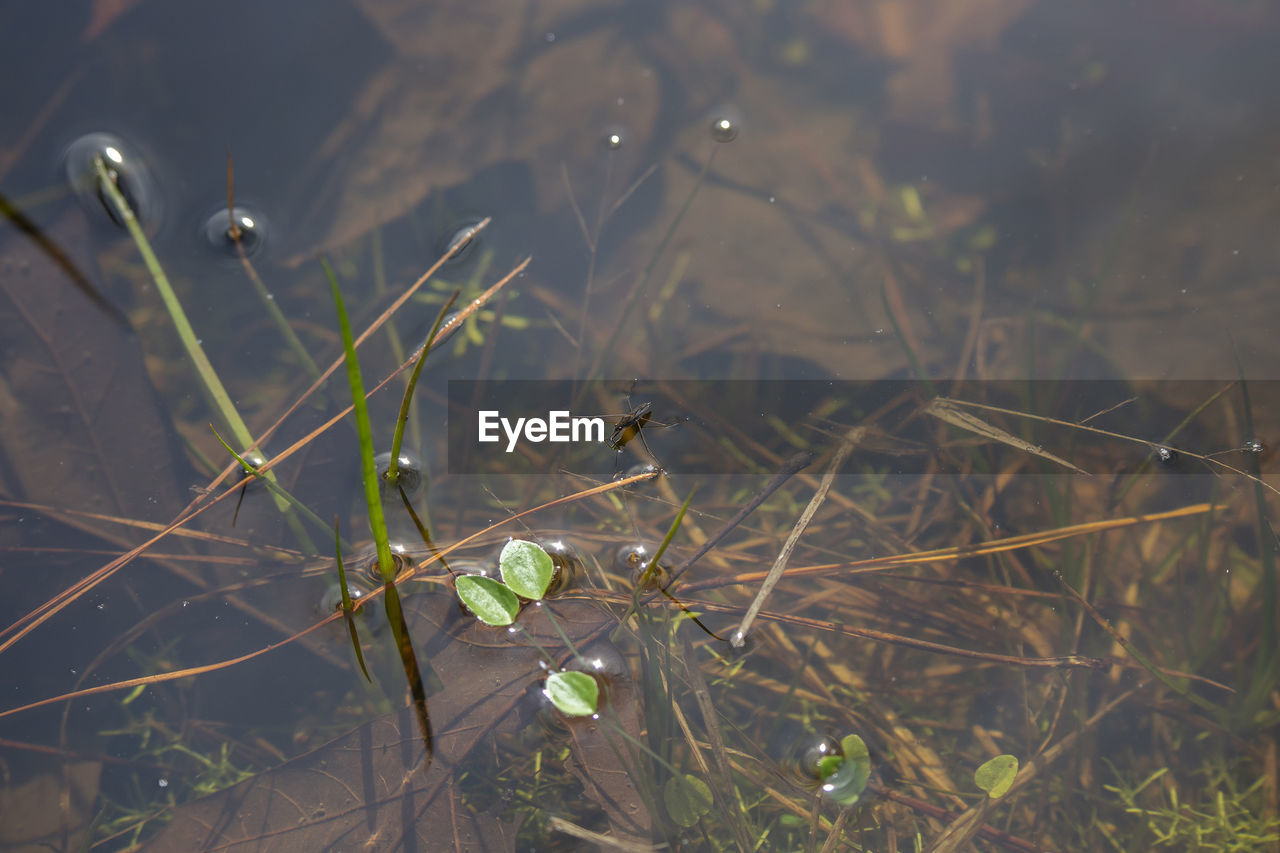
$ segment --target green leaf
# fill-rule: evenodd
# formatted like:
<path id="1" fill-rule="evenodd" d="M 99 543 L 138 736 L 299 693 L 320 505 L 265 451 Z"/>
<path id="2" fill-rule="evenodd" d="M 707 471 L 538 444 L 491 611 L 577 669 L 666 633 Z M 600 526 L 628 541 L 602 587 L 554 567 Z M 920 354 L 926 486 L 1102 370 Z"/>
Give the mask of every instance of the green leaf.
<path id="1" fill-rule="evenodd" d="M 354 608 L 347 581 L 342 557 L 341 542 L 338 519 L 335 515 L 334 524 L 335 552 L 342 602 L 343 614 L 359 665 L 367 681 L 371 681 L 363 655 L 355 623 L 352 614 Z"/>
<path id="2" fill-rule="evenodd" d="M 1008 792 L 1016 776 L 1019 766 L 1019 761 L 1014 755 L 1003 754 L 993 758 L 979 766 L 974 774 L 974 781 L 979 788 L 987 792 L 992 799 L 998 799 Z"/>
<path id="3" fill-rule="evenodd" d="M 511 540 L 503 548 L 499 561 L 502 577 L 508 587 L 518 595 L 530 600 L 541 600 L 546 591 L 554 575 L 554 565 L 546 551 L 535 543 L 523 540 Z"/>
<path id="4" fill-rule="evenodd" d="M 712 804 L 712 795 L 708 786 L 700 779 L 689 774 L 671 777 L 664 786 L 663 794 L 668 814 L 675 823 L 686 828 L 694 826 L 702 816 L 708 813 Z"/>
<path id="5" fill-rule="evenodd" d="M 503 626 L 510 625 L 519 613 L 519 602 L 515 594 L 502 583 L 493 579 L 478 575 L 470 575 L 457 578 L 456 589 L 460 599 L 482 622 L 494 626 Z"/>
<path id="6" fill-rule="evenodd" d="M 841 740 L 841 754 L 826 755 L 818 761 L 818 770 L 822 780 L 822 789 L 825 797 L 845 806 L 858 802 L 868 783 L 871 772 L 871 759 L 865 743 L 859 735 L 851 734 Z"/>
<path id="7" fill-rule="evenodd" d="M 597 713 L 599 688 L 594 678 L 586 673 L 576 671 L 554 672 L 548 676 L 545 689 L 546 694 L 558 710 L 569 716 L 589 716 Z"/>
<path id="8" fill-rule="evenodd" d="M 842 738 L 841 747 L 851 771 L 850 793 L 856 790 L 855 800 L 865 789 L 871 774 L 871 759 L 866 744 L 859 735 L 852 734 Z"/>
<path id="9" fill-rule="evenodd" d="M 364 388 L 348 315 L 345 308 L 337 278 L 327 260 L 322 257 L 321 262 L 329 281 L 340 325 L 359 444 L 364 487 L 371 531 L 374 537 L 380 574 L 385 584 L 394 581 L 396 570 L 389 546 L 388 534 L 379 491 L 379 479 L 376 469 L 371 429 Z M 393 634 L 397 627 L 393 624 Z"/>

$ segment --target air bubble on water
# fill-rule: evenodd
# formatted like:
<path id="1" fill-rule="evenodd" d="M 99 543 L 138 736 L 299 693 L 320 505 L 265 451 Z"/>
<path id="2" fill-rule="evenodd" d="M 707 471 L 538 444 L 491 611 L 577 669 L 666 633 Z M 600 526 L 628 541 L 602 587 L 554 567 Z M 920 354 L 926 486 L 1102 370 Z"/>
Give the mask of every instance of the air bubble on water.
<path id="1" fill-rule="evenodd" d="M 710 131 L 712 139 L 719 143 L 728 143 L 736 139 L 740 132 L 742 124 L 741 112 L 735 107 L 728 105 L 720 107 L 713 111 L 710 122 Z"/>
<path id="2" fill-rule="evenodd" d="M 614 479 L 627 479 L 643 475 L 656 473 L 659 474 L 665 474 L 664 470 L 653 462 L 644 462 L 628 467 L 619 478 Z M 627 489 L 630 490 L 656 483 L 657 478 L 650 478 L 652 479 L 639 481 L 628 486 Z"/>
<path id="3" fill-rule="evenodd" d="M 241 457 L 256 469 L 259 469 L 267 463 L 268 458 L 262 450 L 258 448 L 242 452 Z M 238 465 L 240 482 L 249 481 L 249 488 L 256 488 L 258 477 Z"/>
<path id="4" fill-rule="evenodd" d="M 476 228 L 483 219 L 472 217 L 458 224 L 448 230 L 438 243 L 439 254 L 443 256 L 451 250 L 455 250 L 448 263 L 454 264 L 459 263 L 474 252 L 479 239 L 476 233 Z"/>
<path id="5" fill-rule="evenodd" d="M 1178 456 L 1177 452 L 1170 448 L 1161 446 L 1156 449 L 1156 456 L 1161 465 L 1171 467 L 1177 464 L 1178 460 Z"/>
<path id="6" fill-rule="evenodd" d="M 617 124 L 613 124 L 605 128 L 602 134 L 602 140 L 606 148 L 610 151 L 616 151 L 622 148 L 626 143 L 628 136 L 627 130 L 622 126 Z"/>
<path id="7" fill-rule="evenodd" d="M 422 493 L 426 480 L 423 463 L 417 454 L 402 448 L 398 457 L 397 482 L 393 485 L 387 478 L 390 466 L 391 455 L 389 451 L 379 454 L 375 458 L 375 467 L 378 474 L 380 487 L 384 500 L 395 499 L 398 503 L 401 488 L 410 500 L 414 500 Z"/>
<path id="8" fill-rule="evenodd" d="M 821 763 L 826 758 L 843 755 L 839 742 L 830 734 L 807 733 L 801 737 L 795 747 L 795 760 L 797 769 L 803 777 L 816 781 L 822 780 Z"/>
<path id="9" fill-rule="evenodd" d="M 631 543 L 620 546 L 615 555 L 614 565 L 616 570 L 623 574 L 630 575 L 634 578 L 638 578 L 644 571 L 652 560 L 653 550 L 647 545 L 643 543 Z"/>
<path id="10" fill-rule="evenodd" d="M 168 778 L 162 777 L 157 780 L 158 787 L 163 788 L 167 788 L 169 784 Z"/>
<path id="11" fill-rule="evenodd" d="M 64 174 L 74 193 L 89 213 L 96 215 L 105 213 L 111 223 L 124 227 L 124 220 L 101 185 L 95 165 L 95 158 L 102 158 L 108 173 L 138 220 L 145 227 L 152 227 L 160 221 L 160 193 L 153 176 L 141 155 L 128 143 L 119 137 L 108 133 L 97 132 L 81 136 L 69 145 L 63 157 Z"/>
<path id="12" fill-rule="evenodd" d="M 577 586 L 585 569 L 585 560 L 579 549 L 572 543 L 562 536 L 538 538 L 538 543 L 551 558 L 554 572 L 545 594 L 552 595 L 570 590 Z"/>
<path id="13" fill-rule="evenodd" d="M 203 237 L 206 244 L 221 256 L 233 259 L 239 258 L 234 230 L 238 231 L 239 244 L 246 256 L 251 256 L 260 251 L 266 243 L 269 230 L 266 219 L 262 214 L 247 208 L 237 205 L 230 211 L 225 207 L 218 209 L 206 220 L 203 229 Z"/>
<path id="14" fill-rule="evenodd" d="M 327 587 L 318 604 L 318 611 L 321 616 L 327 616 L 342 607 L 342 593 L 340 584 L 334 583 Z M 349 592 L 353 601 L 359 597 L 358 590 L 349 586 Z"/>
<path id="15" fill-rule="evenodd" d="M 1241 448 L 1245 452 L 1260 455 L 1266 452 L 1266 446 L 1260 439 L 1248 439 Z"/>

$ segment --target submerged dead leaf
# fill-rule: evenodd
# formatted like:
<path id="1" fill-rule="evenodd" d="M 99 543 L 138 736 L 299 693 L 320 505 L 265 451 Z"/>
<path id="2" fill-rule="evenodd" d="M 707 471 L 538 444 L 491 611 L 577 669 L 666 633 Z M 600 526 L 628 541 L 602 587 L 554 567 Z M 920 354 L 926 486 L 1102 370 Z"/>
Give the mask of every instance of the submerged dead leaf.
<path id="1" fill-rule="evenodd" d="M 102 765 L 97 762 L 82 761 L 68 764 L 62 773 L 50 772 L 16 786 L 0 788 L 0 848 L 6 850 L 79 849 L 88 845 L 87 833 L 98 797 Z"/>
<path id="2" fill-rule="evenodd" d="M 553 617 L 574 645 L 585 644 L 613 624 L 611 617 L 589 601 L 564 600 L 527 608 L 520 621 L 529 637 L 486 626 L 460 614 L 452 594 L 420 594 L 415 634 L 435 634 L 423 644 L 423 654 L 443 681 L 444 689 L 428 698 L 428 709 L 435 729 L 434 754 L 427 756 L 410 708 L 390 714 L 364 725 L 313 752 L 225 791 L 178 808 L 173 821 L 145 849 L 267 851 L 341 849 L 457 849 L 513 851 L 515 837 L 489 813 L 499 803 L 477 803 L 473 794 L 464 799 L 454 784 L 469 767 L 471 753 L 496 730 L 516 723 L 515 708 L 542 673 L 542 652 L 528 637 L 545 648 L 565 650 L 563 641 L 549 620 Z M 606 771 L 594 751 L 583 762 L 594 775 Z M 632 825 L 648 827 L 647 815 L 632 814 Z M 618 792 L 615 780 L 597 780 L 603 790 Z"/>
<path id="3" fill-rule="evenodd" d="M 617 41 L 610 31 L 599 27 L 562 40 L 547 39 L 547 22 L 539 18 L 539 4 L 487 2 L 439 6 L 388 0 L 365 0 L 359 6 L 396 49 L 397 56 L 365 84 L 347 112 L 348 118 L 333 129 L 302 172 L 311 211 L 328 221 L 297 229 L 299 233 L 323 233 L 318 243 L 293 254 L 295 264 L 348 242 L 402 216 L 433 192 L 461 184 L 489 167 L 514 161 L 534 165 L 541 197 L 562 198 L 561 164 L 594 160 L 602 149 L 603 130 L 612 122 L 626 121 L 630 147 L 644 149 L 658 108 L 658 78 L 630 43 Z M 570 15 L 586 3 L 556 11 Z"/>
<path id="4" fill-rule="evenodd" d="M 175 472 L 182 470 L 180 455 L 173 451 L 173 432 L 147 376 L 137 338 L 115 310 L 94 290 L 98 283 L 89 250 L 89 231 L 82 211 L 70 208 L 52 228 L 38 236 L 4 226 L 0 248 L 0 402 L 0 449 L 5 469 L 16 477 L 14 498 L 75 510 L 166 521 L 181 507 Z"/>

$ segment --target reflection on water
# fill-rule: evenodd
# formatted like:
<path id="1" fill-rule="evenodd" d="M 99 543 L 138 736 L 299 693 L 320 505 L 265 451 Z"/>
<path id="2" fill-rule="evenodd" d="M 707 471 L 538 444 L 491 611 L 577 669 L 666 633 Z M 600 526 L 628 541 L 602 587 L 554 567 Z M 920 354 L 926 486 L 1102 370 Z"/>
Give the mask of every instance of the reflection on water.
<path id="1" fill-rule="evenodd" d="M 794 777 L 791 743 L 826 744 L 855 733 L 872 743 L 874 815 L 845 816 L 841 832 L 872 850 L 917 833 L 927 842 L 974 799 L 972 769 L 1000 752 L 1049 768 L 985 817 L 1021 842 L 1056 849 L 1140 849 L 1179 819 L 1178 803 L 1225 803 L 1214 833 L 1266 838 L 1278 602 L 1268 480 L 1275 429 L 1276 218 L 1277 10 L 1263 3 L 1069 4 L 1015 0 L 600 7 L 589 2 L 410 4 L 362 1 L 181 8 L 150 2 L 0 10 L 0 29 L 26 34 L 3 58 L 13 90 L 0 107 L 0 545 L 8 593 L 0 610 L 0 712 L 67 693 L 253 654 L 332 613 L 331 535 L 299 539 L 266 490 L 213 482 L 227 458 L 150 278 L 90 169 L 100 155 L 144 225 L 214 366 L 255 435 L 269 427 L 340 352 L 320 254 L 332 261 L 359 331 L 451 246 L 462 250 L 360 350 L 368 387 L 413 355 L 451 292 L 461 310 L 526 255 L 531 265 L 429 358 L 406 432 L 409 513 L 389 489 L 392 532 L 417 561 L 505 518 L 506 525 L 444 561 L 470 567 L 503 536 L 563 529 L 564 597 L 570 636 L 608 634 L 635 677 L 635 741 L 618 754 L 580 731 L 562 733 L 572 769 L 545 770 L 517 702 L 535 673 L 502 670 L 493 695 L 482 694 L 493 641 L 468 634 L 439 564 L 424 565 L 422 637 L 450 713 L 473 702 L 488 715 L 456 748 L 470 780 L 421 797 L 423 827 L 502 807 L 535 818 L 493 836 L 471 817 L 465 828 L 493 848 L 576 846 L 546 822 L 553 813 L 619 836 L 729 847 L 763 837 L 798 848 L 842 819 Z M 6 774 L 0 813 L 39 816 L 0 835 L 0 845 L 77 849 L 90 824 L 106 850 L 128 847 L 156 811 L 364 730 L 392 734 L 404 687 L 362 555 L 347 550 L 367 598 L 365 647 L 378 683 L 364 686 L 340 621 L 237 665 L 0 716 Z M 664 477 L 513 521 L 510 516 L 653 461 L 630 445 L 572 455 L 532 443 L 506 472 L 479 476 L 447 450 L 448 379 L 568 379 L 576 410 L 619 411 L 621 395 L 587 380 L 709 380 L 683 407 L 696 419 L 661 437 Z M 351 542 L 368 538 L 353 435 L 339 415 L 347 397 L 341 369 L 264 444 L 282 484 Z M 680 565 L 803 447 L 820 458 L 743 522 L 671 590 L 685 608 L 635 605 L 630 588 L 691 490 L 696 493 L 663 564 Z M 920 397 L 796 412 L 763 397 L 726 401 L 751 381 L 909 378 Z M 744 655 L 699 630 L 730 631 L 776 558 L 842 440 L 856 447 L 798 544 Z M 673 825 L 656 792 L 678 771 L 704 777 L 719 803 L 692 829 Z M 289 342 L 257 299 L 231 236 L 231 227 L 299 342 Z M 388 448 L 400 394 L 390 389 L 371 398 L 376 446 Z M 200 514 L 126 561 L 126 555 L 198 499 Z M 986 406 L 939 419 L 931 394 Z M 751 476 L 702 476 L 687 454 L 697 456 Z"/>

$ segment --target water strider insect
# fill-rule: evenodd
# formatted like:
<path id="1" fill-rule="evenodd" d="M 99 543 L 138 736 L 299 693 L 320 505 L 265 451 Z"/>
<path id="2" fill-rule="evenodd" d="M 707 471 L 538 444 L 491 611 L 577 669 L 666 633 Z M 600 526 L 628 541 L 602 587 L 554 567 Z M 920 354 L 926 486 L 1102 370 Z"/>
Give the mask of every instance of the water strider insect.
<path id="1" fill-rule="evenodd" d="M 663 429 L 672 427 L 689 420 L 683 417 L 669 423 L 664 423 L 652 420 L 652 402 L 647 401 L 632 409 L 629 398 L 627 402 L 629 411 L 621 416 L 615 421 L 613 431 L 605 440 L 606 447 L 621 453 L 628 443 L 638 437 L 646 455 L 658 470 L 663 471 L 662 466 L 648 444 L 643 431 L 646 426 Z"/>
<path id="2" fill-rule="evenodd" d="M 643 444 L 644 440 L 640 430 L 651 420 L 652 402 L 645 402 L 619 419 L 615 424 L 614 430 L 605 443 L 612 450 L 619 451 L 623 449 L 627 443 L 639 434 Z M 645 449 L 649 450 L 646 442 Z"/>

